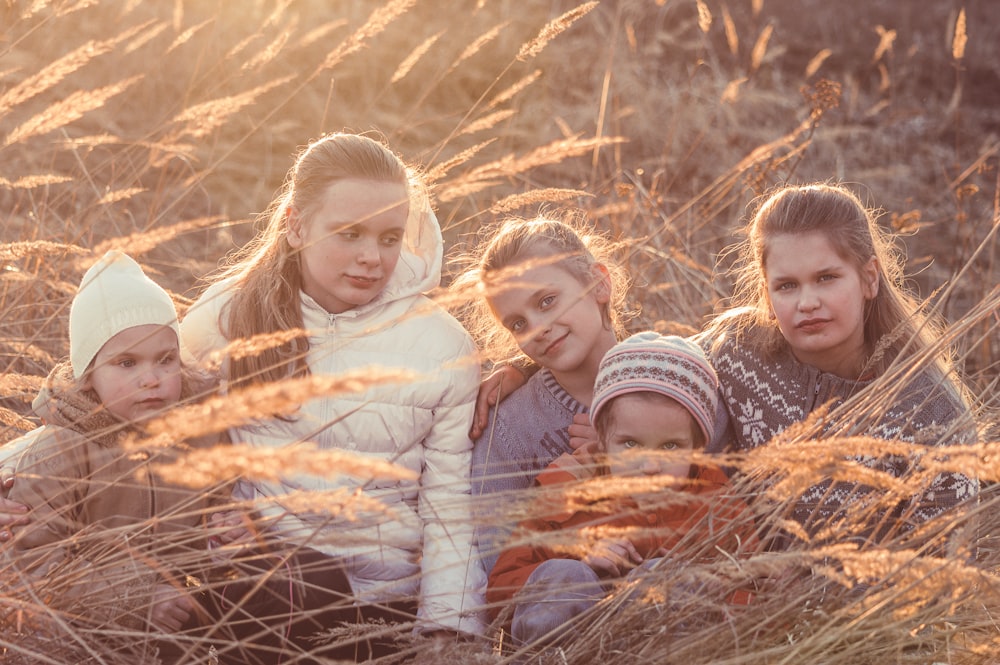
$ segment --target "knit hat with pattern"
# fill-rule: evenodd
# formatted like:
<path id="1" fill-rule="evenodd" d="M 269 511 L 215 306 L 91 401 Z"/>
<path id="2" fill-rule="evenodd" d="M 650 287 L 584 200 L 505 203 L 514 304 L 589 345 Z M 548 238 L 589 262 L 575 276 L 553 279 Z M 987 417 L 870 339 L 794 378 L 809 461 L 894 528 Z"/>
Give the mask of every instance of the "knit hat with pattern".
<path id="1" fill-rule="evenodd" d="M 591 414 L 592 421 L 596 421 L 600 412 L 613 398 L 629 393 L 646 391 L 658 393 L 674 399 L 691 413 L 708 442 L 712 440 L 718 399 L 718 378 L 701 348 L 684 338 L 677 336 L 664 336 L 651 331 L 634 334 L 609 350 L 601 362 L 595 384 Z"/>
<path id="2" fill-rule="evenodd" d="M 173 302 L 166 291 L 146 276 L 139 264 L 121 251 L 110 250 L 85 273 L 71 305 L 69 318 L 70 356 L 74 378 L 79 379 L 106 342 L 119 333 L 129 328 L 148 324 L 169 326 L 179 337 L 178 316 Z"/>

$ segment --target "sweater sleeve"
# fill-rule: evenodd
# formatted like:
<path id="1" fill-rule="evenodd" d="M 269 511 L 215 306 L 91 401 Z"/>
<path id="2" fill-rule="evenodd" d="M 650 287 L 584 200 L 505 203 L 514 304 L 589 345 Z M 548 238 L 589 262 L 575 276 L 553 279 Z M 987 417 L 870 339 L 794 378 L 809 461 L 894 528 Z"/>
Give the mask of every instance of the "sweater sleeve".
<path id="1" fill-rule="evenodd" d="M 468 436 L 479 382 L 479 365 L 472 339 L 467 339 L 454 360 L 443 370 L 449 374 L 450 389 L 441 404 L 436 408 L 433 426 L 424 443 L 424 460 L 418 510 L 423 523 L 423 542 L 421 595 L 417 618 L 422 620 L 421 631 L 445 628 L 479 635 L 485 630 L 481 615 L 486 580 L 481 563 L 474 550 L 474 527 L 471 512 L 471 486 L 470 475 L 472 443 Z"/>

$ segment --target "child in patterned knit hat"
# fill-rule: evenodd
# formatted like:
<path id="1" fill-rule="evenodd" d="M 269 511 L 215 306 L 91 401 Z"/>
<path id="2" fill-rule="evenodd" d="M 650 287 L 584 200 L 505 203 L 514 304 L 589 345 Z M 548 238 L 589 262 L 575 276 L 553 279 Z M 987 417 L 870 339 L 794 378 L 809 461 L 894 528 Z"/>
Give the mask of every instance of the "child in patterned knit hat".
<path id="1" fill-rule="evenodd" d="M 659 567 L 662 558 L 708 560 L 720 557 L 719 551 L 734 555 L 756 546 L 752 520 L 743 502 L 720 490 L 728 486 L 727 476 L 718 466 L 692 463 L 690 453 L 703 448 L 713 435 L 718 396 L 718 378 L 700 348 L 683 338 L 646 332 L 633 335 L 609 350 L 599 366 L 591 413 L 599 437 L 596 465 L 581 451 L 556 458 L 535 480 L 538 488 L 548 488 L 548 500 L 540 493 L 537 516 L 522 522 L 511 547 L 501 554 L 490 576 L 487 597 L 496 612 L 513 602 L 511 635 L 517 645 L 546 645 L 558 640 L 575 618 L 605 599 L 619 579 Z M 614 485 L 596 486 L 602 499 L 567 512 L 564 492 L 579 488 L 573 484 L 600 476 L 615 478 Z M 551 508 L 562 500 L 562 512 L 551 514 Z M 553 489 L 561 495 L 552 501 Z M 745 596 L 730 601 L 747 601 Z"/>

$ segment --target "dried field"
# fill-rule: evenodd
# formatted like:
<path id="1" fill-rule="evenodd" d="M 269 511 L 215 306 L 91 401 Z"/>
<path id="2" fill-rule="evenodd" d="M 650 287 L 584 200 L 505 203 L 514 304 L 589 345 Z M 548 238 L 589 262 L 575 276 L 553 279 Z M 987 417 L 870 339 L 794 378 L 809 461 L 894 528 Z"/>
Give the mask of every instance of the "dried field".
<path id="1" fill-rule="evenodd" d="M 621 242 L 621 258 L 632 274 L 630 330 L 697 331 L 730 292 L 725 249 L 734 244 L 749 201 L 778 182 L 844 181 L 882 210 L 885 227 L 899 234 L 908 256 L 909 285 L 951 324 L 944 340 L 955 345 L 981 406 L 984 441 L 995 438 L 999 350 L 997 225 L 1000 220 L 1000 26 L 991 0 L 920 3 L 903 0 L 605 0 L 598 2 L 483 0 L 249 0 L 245 2 L 9 0 L 0 11 L 0 442 L 35 427 L 29 404 L 52 366 L 68 353 L 67 308 L 84 269 L 108 248 L 125 249 L 185 306 L 204 288 L 201 279 L 250 236 L 253 220 L 277 190 L 298 146 L 329 131 L 376 132 L 427 173 L 450 253 L 457 255 L 485 224 L 509 214 L 530 216 L 541 210 L 576 210 Z M 978 664 L 1000 661 L 998 500 L 988 489 L 981 504 L 876 549 L 858 553 L 834 532 L 826 543 L 732 564 L 688 563 L 671 572 L 699 588 L 708 581 L 771 577 L 755 604 L 733 613 L 707 595 L 642 603 L 596 616 L 562 652 L 548 655 L 552 663 L 823 663 L 827 665 L 906 663 Z M 143 639 L 47 618 L 43 598 L 28 597 L 0 562 L 0 660 L 40 663 L 135 663 L 118 649 Z M 732 464 L 780 472 L 787 481 L 769 494 L 763 521 L 777 518 L 790 491 L 818 475 L 851 474 L 844 450 L 880 451 L 877 441 L 832 441 L 798 456 L 781 447 Z M 516 657 L 486 644 L 437 645 L 414 640 L 413 662 L 505 663 Z M 934 463 L 993 482 L 1000 480 L 995 446 L 985 442 Z M 903 487 L 884 481 L 888 498 L 916 490 L 927 474 L 914 473 Z M 248 473 L 263 462 L 244 455 L 229 460 L 225 472 Z M 524 506 L 512 501 L 502 515 L 482 511 L 484 521 L 518 515 Z M 214 663 L 209 644 L 201 644 L 189 662 Z M 328 506 L 349 509 L 349 497 L 323 497 Z"/>

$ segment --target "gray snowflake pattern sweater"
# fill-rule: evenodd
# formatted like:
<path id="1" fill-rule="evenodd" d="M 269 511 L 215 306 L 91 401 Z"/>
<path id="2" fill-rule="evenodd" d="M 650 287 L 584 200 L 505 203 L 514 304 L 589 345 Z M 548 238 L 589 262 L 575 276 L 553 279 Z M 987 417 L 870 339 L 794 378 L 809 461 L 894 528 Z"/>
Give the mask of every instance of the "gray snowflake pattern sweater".
<path id="1" fill-rule="evenodd" d="M 472 492 L 477 512 L 482 516 L 477 532 L 478 548 L 488 574 L 514 525 L 503 526 L 486 514 L 492 501 L 503 501 L 505 495 L 530 488 L 536 475 L 558 456 L 570 452 L 568 428 L 575 414 L 587 412 L 587 407 L 567 393 L 547 369 L 541 369 L 491 411 L 487 429 L 474 445 L 472 460 Z"/>
<path id="2" fill-rule="evenodd" d="M 705 349 L 720 379 L 720 420 L 728 422 L 724 432 L 713 441 L 712 448 L 717 450 L 726 447 L 745 451 L 762 445 L 794 423 L 802 421 L 816 408 L 827 405 L 832 415 L 824 433 L 848 436 L 861 436 L 938 446 L 972 442 L 976 432 L 967 408 L 923 371 L 907 382 L 887 390 L 884 381 L 869 394 L 864 393 L 875 381 L 845 379 L 798 362 L 788 349 L 765 361 L 753 344 L 739 339 L 729 330 L 720 337 L 701 336 L 698 340 Z M 811 487 L 795 502 L 791 516 L 812 534 L 832 517 L 842 514 L 845 503 L 862 498 L 870 488 L 854 483 L 835 483 L 826 480 Z M 897 506 L 896 516 L 905 515 L 909 523 L 897 525 L 905 531 L 978 494 L 977 481 L 956 473 L 940 474 L 922 496 L 914 497 L 912 506 Z M 915 460 L 884 456 L 857 458 L 868 466 L 901 477 Z M 835 408 L 853 397 L 863 398 L 870 407 L 852 411 L 865 414 L 856 418 L 838 418 Z"/>

